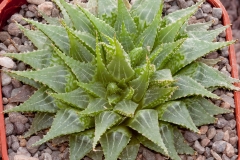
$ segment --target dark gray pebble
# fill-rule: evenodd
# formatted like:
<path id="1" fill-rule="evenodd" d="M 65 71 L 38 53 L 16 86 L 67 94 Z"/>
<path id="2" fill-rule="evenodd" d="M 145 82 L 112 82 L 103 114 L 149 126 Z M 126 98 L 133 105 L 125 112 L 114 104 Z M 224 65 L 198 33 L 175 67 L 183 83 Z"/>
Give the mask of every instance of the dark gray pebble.
<path id="1" fill-rule="evenodd" d="M 193 147 L 199 154 L 203 154 L 205 151 L 204 147 L 202 147 L 200 143 L 197 141 L 195 141 Z"/>
<path id="2" fill-rule="evenodd" d="M 5 127 L 6 131 L 6 136 L 7 136 L 11 135 L 14 131 L 14 125 L 11 123 L 7 123 Z"/>
<path id="3" fill-rule="evenodd" d="M 17 121 L 17 122 L 14 123 L 14 127 L 16 132 L 16 134 L 20 135 L 24 133 L 25 131 L 25 125 L 22 123 Z"/>
<path id="4" fill-rule="evenodd" d="M 213 143 L 212 148 L 215 152 L 220 153 L 222 153 L 226 148 L 227 142 L 223 141 L 217 141 Z"/>

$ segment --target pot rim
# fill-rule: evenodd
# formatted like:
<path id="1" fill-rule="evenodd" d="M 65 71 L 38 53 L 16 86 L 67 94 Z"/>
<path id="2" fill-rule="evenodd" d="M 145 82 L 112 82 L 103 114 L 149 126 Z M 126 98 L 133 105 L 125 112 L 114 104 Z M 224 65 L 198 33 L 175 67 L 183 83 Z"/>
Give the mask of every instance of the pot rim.
<path id="1" fill-rule="evenodd" d="M 0 26 L 2 26 L 3 22 L 12 14 L 23 5 L 27 3 L 26 0 L 3 0 L 0 4 Z M 2 159 L 5 160 L 9 160 L 8 156 L 6 135 L 4 119 L 2 98 L 2 87 L 0 86 L 0 122 L 4 122 L 0 124 L 0 150 L 2 154 Z M 234 46 L 233 44 L 229 46 L 229 58 L 230 64 L 232 68 L 231 74 L 233 78 L 235 78 L 239 79 L 238 74 L 237 64 Z M 236 109 L 235 107 L 235 112 L 237 128 L 237 134 L 239 138 L 240 136 L 240 92 L 235 91 L 234 94 L 234 98 Z M 229 17 L 227 12 L 225 8 L 220 1 L 221 0 L 206 0 L 214 7 L 220 8 L 222 9 L 222 13 L 223 25 L 231 25 Z M 226 40 L 229 41 L 233 40 L 231 27 L 229 27 L 226 31 Z M 240 149 L 240 142 L 238 139 L 238 149 Z M 238 150 L 238 159 L 240 160 L 240 153 Z M 234 85 L 240 87 L 240 83 Z M 1 78 L 0 80 L 0 84 L 1 84 Z"/>

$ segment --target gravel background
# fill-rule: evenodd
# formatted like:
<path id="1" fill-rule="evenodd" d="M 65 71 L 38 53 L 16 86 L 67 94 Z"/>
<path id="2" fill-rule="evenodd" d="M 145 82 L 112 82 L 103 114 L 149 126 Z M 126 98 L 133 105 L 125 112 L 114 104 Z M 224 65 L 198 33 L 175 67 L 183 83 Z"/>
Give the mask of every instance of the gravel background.
<path id="1" fill-rule="evenodd" d="M 240 78 L 240 1 L 238 0 L 221 0 L 221 1 L 225 7 L 229 15 L 232 25 L 233 35 L 234 39 L 238 39 L 239 41 L 236 43 L 235 48 L 237 59 L 239 75 Z"/>
<path id="2" fill-rule="evenodd" d="M 233 160 L 237 159 L 237 144 L 238 138 L 236 134 L 236 123 L 234 113 L 216 116 L 218 119 L 216 124 L 207 126 L 203 126 L 200 128 L 201 134 L 197 134 L 187 131 L 183 132 L 184 136 L 188 142 L 196 151 L 196 156 L 189 156 L 181 155 L 182 160 L 191 160 L 195 159 L 200 160 L 211 160 L 215 159 L 220 160 Z M 56 142 L 50 143 L 46 143 L 40 146 L 35 147 L 31 147 L 31 145 L 40 139 L 47 131 L 44 131 L 26 139 L 21 136 L 29 129 L 34 115 L 32 114 L 9 113 L 5 119 L 7 139 L 8 148 L 8 152 L 10 160 L 67 160 L 69 155 L 68 143 L 63 143 L 55 146 Z M 23 16 L 29 18 L 44 22 L 36 10 L 38 9 L 48 15 L 55 17 L 59 17 L 59 11 L 52 2 L 43 0 L 28 0 L 29 4 L 27 5 L 23 5 L 19 13 L 13 15 L 8 21 L 8 25 L 4 27 L 0 34 L 0 54 L 3 54 L 7 52 L 17 53 L 35 50 L 34 47 L 28 39 L 22 35 L 22 33 L 14 22 L 16 21 L 28 28 L 32 28 L 23 20 Z M 32 87 L 23 84 L 17 80 L 10 77 L 2 72 L 1 78 L 2 80 L 2 88 L 4 107 L 6 109 L 14 107 L 20 103 L 25 101 L 35 91 Z M 193 23 L 204 22 L 214 20 L 213 28 L 221 27 L 221 9 L 213 8 L 207 3 L 205 3 L 189 21 L 189 23 Z M 230 76 L 231 67 L 228 60 L 228 51 L 226 47 L 220 51 L 209 54 L 209 55 L 205 57 L 211 59 L 221 57 L 223 60 L 216 65 L 215 67 L 225 74 Z M 220 107 L 231 109 L 233 112 L 235 107 L 232 93 L 224 90 L 217 90 L 213 92 L 223 99 L 215 101 L 213 102 Z M 181 8 L 185 8 L 194 4 L 195 0 L 165 0 L 164 10 L 165 15 Z M 3 70 L 11 69 L 14 70 L 25 70 L 29 67 L 21 62 L 5 57 L 0 57 L 0 64 Z M 141 146 L 138 155 L 137 160 L 161 160 L 166 158 Z M 233 22 L 234 35 L 235 37 L 240 36 L 240 34 L 236 28 L 240 28 L 240 20 L 233 11 L 231 18 Z M 232 11 L 234 7 L 237 14 L 237 5 L 239 5 L 237 1 L 232 1 L 228 8 Z M 218 41 L 225 41 L 225 33 L 221 33 L 217 38 Z M 235 45 L 240 59 L 240 44 L 239 42 Z M 87 157 L 83 160 L 90 160 Z M 224 1 L 229 3 L 229 0 Z"/>

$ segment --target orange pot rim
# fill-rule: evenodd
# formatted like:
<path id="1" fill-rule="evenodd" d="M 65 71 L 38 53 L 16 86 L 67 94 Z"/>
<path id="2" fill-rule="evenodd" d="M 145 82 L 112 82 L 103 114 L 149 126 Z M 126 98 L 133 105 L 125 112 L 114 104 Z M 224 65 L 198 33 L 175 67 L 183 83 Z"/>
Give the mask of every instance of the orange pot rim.
<path id="1" fill-rule="evenodd" d="M 27 0 L 3 0 L 0 4 L 0 26 L 2 26 L 3 22 L 7 20 L 9 15 L 7 14 L 16 12 L 17 9 L 22 5 L 28 2 L 25 1 Z M 6 135 L 4 119 L 3 108 L 2 98 L 0 98 L 0 144 L 2 155 L 2 159 L 5 160 L 9 160 L 8 156 Z M 235 52 L 234 45 L 230 45 L 229 48 L 229 61 L 232 68 L 231 74 L 233 78 L 235 78 L 239 79 L 238 74 L 237 64 Z M 240 92 L 234 92 L 235 108 L 236 106 L 235 111 L 237 130 L 237 134 L 239 138 L 240 136 Z M 226 25 L 231 25 L 229 17 L 227 12 L 225 8 L 220 1 L 221 0 L 206 0 L 214 7 L 221 8 L 223 13 L 222 20 L 223 18 L 223 24 Z M 226 31 L 226 40 L 229 41 L 233 40 L 231 27 L 230 29 L 230 26 Z M 2 97 L 2 89 L 0 85 L 0 97 Z M 238 160 L 240 160 L 240 153 L 238 150 Z M 238 140 L 238 149 L 240 149 L 240 144 Z M 240 83 L 239 83 L 235 85 L 239 87 L 240 87 Z"/>

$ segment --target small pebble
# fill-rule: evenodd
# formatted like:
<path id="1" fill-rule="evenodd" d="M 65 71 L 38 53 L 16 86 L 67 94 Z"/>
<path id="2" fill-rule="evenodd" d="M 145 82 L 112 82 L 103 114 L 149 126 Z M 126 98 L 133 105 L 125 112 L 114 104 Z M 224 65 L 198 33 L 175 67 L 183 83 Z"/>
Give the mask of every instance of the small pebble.
<path id="1" fill-rule="evenodd" d="M 211 13 L 212 12 L 212 8 L 210 4 L 208 3 L 202 5 L 202 9 L 204 13 Z"/>
<path id="2" fill-rule="evenodd" d="M 207 136 L 210 140 L 211 139 L 216 135 L 216 129 L 214 128 L 210 128 L 207 132 Z"/>
<path id="3" fill-rule="evenodd" d="M 28 140 L 27 144 L 27 148 L 29 152 L 33 154 L 36 153 L 39 147 L 39 145 L 37 146 L 33 146 L 33 144 L 41 139 L 39 136 L 33 136 Z"/>
<path id="4" fill-rule="evenodd" d="M 212 13 L 213 17 L 215 17 L 219 19 L 221 19 L 222 15 L 222 9 L 220 8 L 213 7 Z"/>
<path id="5" fill-rule="evenodd" d="M 6 41 L 6 40 L 11 38 L 11 37 L 8 32 L 4 31 L 1 31 L 0 34 L 0 41 L 2 42 Z"/>
<path id="6" fill-rule="evenodd" d="M 38 10 L 48 16 L 50 16 L 52 12 L 53 7 L 54 7 L 52 2 L 45 2 L 39 5 L 38 6 Z"/>
<path id="7" fill-rule="evenodd" d="M 230 158 L 234 156 L 235 155 L 234 150 L 234 148 L 231 144 L 227 143 L 225 151 L 225 154 Z"/>
<path id="8" fill-rule="evenodd" d="M 11 123 L 7 123 L 5 126 L 6 132 L 6 136 L 8 136 L 12 134 L 13 134 L 14 130 L 14 125 Z"/>
<path id="9" fill-rule="evenodd" d="M 198 141 L 195 141 L 193 147 L 199 154 L 203 154 L 205 151 L 204 147 L 202 147 Z"/>
<path id="10" fill-rule="evenodd" d="M 212 150 L 211 149 L 211 153 L 213 157 L 217 160 L 222 160 L 220 156 L 215 152 Z"/>
<path id="11" fill-rule="evenodd" d="M 10 23 L 8 27 L 8 33 L 11 35 L 16 36 L 20 36 L 20 35 L 22 32 L 19 28 L 17 24 L 15 23 Z"/>
<path id="12" fill-rule="evenodd" d="M 202 139 L 201 144 L 201 146 L 206 147 L 210 142 L 211 141 L 207 138 L 203 138 L 205 139 Z"/>
<path id="13" fill-rule="evenodd" d="M 3 72 L 2 71 L 1 76 L 2 86 L 5 86 L 10 84 L 12 79 L 11 78 L 10 76 Z"/>
<path id="14" fill-rule="evenodd" d="M 229 137 L 230 139 L 229 132 L 228 130 L 224 132 L 224 136 L 223 139 L 224 141 L 229 142 Z"/>
<path id="15" fill-rule="evenodd" d="M 14 123 L 14 127 L 16 132 L 16 134 L 20 135 L 24 133 L 25 129 L 25 125 L 22 123 L 18 121 Z"/>
<path id="16" fill-rule="evenodd" d="M 9 69 L 13 69 L 16 65 L 15 63 L 11 58 L 7 57 L 0 57 L 0 66 L 2 66 Z"/>
<path id="17" fill-rule="evenodd" d="M 19 142 L 17 141 L 18 142 L 13 142 L 11 146 L 11 147 L 13 151 L 17 151 L 20 146 L 19 147 Z"/>
<path id="18" fill-rule="evenodd" d="M 218 128 L 222 128 L 227 125 L 228 121 L 227 121 L 223 118 L 219 118 L 216 125 Z"/>
<path id="19" fill-rule="evenodd" d="M 202 134 L 206 134 L 208 130 L 208 126 L 201 126 L 200 129 L 200 133 Z"/>
<path id="20" fill-rule="evenodd" d="M 196 13 L 195 12 L 195 16 L 198 20 L 199 19 L 204 17 L 203 11 L 200 7 Z"/>
<path id="21" fill-rule="evenodd" d="M 228 142 L 222 141 L 217 141 L 213 143 L 212 147 L 213 151 L 218 152 L 216 153 L 221 153 L 226 149 L 227 143 Z"/>
<path id="22" fill-rule="evenodd" d="M 219 141 L 223 139 L 224 135 L 224 132 L 221 130 L 217 130 L 217 132 L 213 139 L 213 142 Z"/>
<path id="23" fill-rule="evenodd" d="M 10 83 L 9 85 L 3 86 L 2 89 L 2 93 L 4 97 L 9 98 L 11 97 L 11 93 L 13 89 L 13 87 Z"/>
<path id="24" fill-rule="evenodd" d="M 26 139 L 21 139 L 19 143 L 21 147 L 25 147 L 27 142 Z"/>

